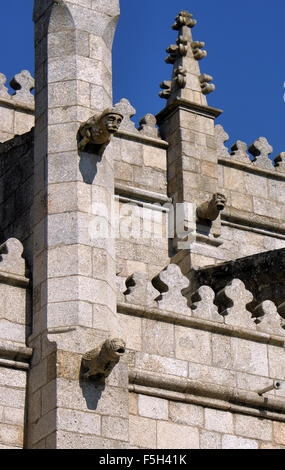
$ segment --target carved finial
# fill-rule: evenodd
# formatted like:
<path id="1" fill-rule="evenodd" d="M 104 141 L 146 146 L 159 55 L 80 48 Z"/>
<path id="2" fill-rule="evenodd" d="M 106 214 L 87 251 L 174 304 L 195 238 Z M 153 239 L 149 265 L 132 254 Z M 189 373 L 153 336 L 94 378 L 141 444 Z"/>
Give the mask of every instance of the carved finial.
<path id="1" fill-rule="evenodd" d="M 232 145 L 230 155 L 236 160 L 240 161 L 244 163 L 250 163 L 250 158 L 248 154 L 247 153 L 247 145 L 246 143 L 239 140 Z"/>
<path id="2" fill-rule="evenodd" d="M 158 130 L 156 126 L 156 119 L 154 115 L 150 114 L 147 114 L 141 118 L 139 122 L 139 126 L 138 131 L 144 135 L 151 137 L 158 138 Z"/>
<path id="3" fill-rule="evenodd" d="M 182 294 L 182 290 L 189 286 L 189 281 L 182 273 L 179 267 L 174 264 L 170 264 L 157 276 L 153 280 L 153 284 L 162 294 L 157 298 L 158 308 L 161 309 L 185 315 L 191 315 L 191 311 L 187 304 L 187 300 Z"/>
<path id="4" fill-rule="evenodd" d="M 224 318 L 218 313 L 218 308 L 214 303 L 215 295 L 214 291 L 208 286 L 202 286 L 191 296 L 192 306 L 191 304 L 192 311 L 192 315 L 198 318 L 202 318 L 206 320 L 218 322 L 223 322 Z"/>
<path id="5" fill-rule="evenodd" d="M 206 95 L 214 91 L 215 90 L 215 86 L 216 85 L 208 83 L 211 82 L 213 79 L 213 77 L 207 74 L 201 74 L 199 78 L 200 80 L 202 92 L 205 96 Z"/>
<path id="6" fill-rule="evenodd" d="M 186 26 L 192 28 L 197 24 L 197 21 L 191 17 L 193 17 L 193 15 L 186 11 L 183 10 L 179 12 L 179 13 L 175 19 L 175 23 L 172 25 L 172 29 L 177 30 L 179 30 L 181 27 Z"/>
<path id="7" fill-rule="evenodd" d="M 90 379 L 96 381 L 104 381 L 108 377 L 115 366 L 119 361 L 121 357 L 125 352 L 126 348 L 126 344 L 122 339 L 118 338 L 111 339 L 107 339 L 104 343 L 93 350 L 88 352 L 83 356 L 82 360 L 83 378 Z"/>
<path id="8" fill-rule="evenodd" d="M 219 307 L 219 311 L 221 315 L 225 316 L 225 323 L 230 325 L 247 328 L 256 329 L 256 324 L 255 326 L 254 320 L 251 314 L 247 309 L 247 306 L 251 303 L 253 299 L 253 295 L 246 289 L 244 284 L 241 280 L 237 279 L 233 279 L 226 287 L 217 294 L 216 298 L 216 302 Z"/>
<path id="9" fill-rule="evenodd" d="M 135 304 L 144 305 L 150 307 L 156 307 L 155 299 L 159 296 L 159 292 L 153 286 L 146 273 L 142 272 L 136 272 L 130 275 L 126 281 L 127 290 L 125 294 L 125 298 L 127 302 Z"/>
<path id="10" fill-rule="evenodd" d="M 217 148 L 218 157 L 222 157 L 227 158 L 229 157 L 228 149 L 225 147 L 224 143 L 229 140 L 229 136 L 225 131 L 222 125 L 219 124 L 215 126 L 215 133 Z"/>
<path id="11" fill-rule="evenodd" d="M 5 86 L 7 79 L 5 75 L 1 73 L 0 74 L 0 96 L 6 98 L 10 99 L 10 96 L 8 92 L 8 88 Z"/>
<path id="12" fill-rule="evenodd" d="M 79 150 L 84 151 L 89 144 L 95 146 L 95 150 L 98 154 L 102 154 L 106 147 L 109 143 L 113 134 L 118 131 L 120 125 L 123 119 L 123 115 L 114 108 L 108 108 L 101 113 L 101 114 L 93 116 L 86 122 L 81 125 L 79 131 L 80 140 L 79 143 Z"/>
<path id="13" fill-rule="evenodd" d="M 212 221 L 216 220 L 219 216 L 221 211 L 223 211 L 225 207 L 227 200 L 227 199 L 223 194 L 219 193 L 215 193 L 212 197 L 211 200 L 207 201 L 200 205 L 197 209 L 197 216 L 201 219 Z"/>
<path id="14" fill-rule="evenodd" d="M 204 42 L 196 41 L 192 41 L 191 45 L 193 52 L 194 58 L 199 61 L 207 56 L 207 51 L 202 49 L 205 45 L 205 43 Z"/>
<path id="15" fill-rule="evenodd" d="M 271 160 L 269 156 L 273 151 L 273 149 L 271 145 L 270 145 L 265 137 L 259 137 L 248 149 L 249 153 L 255 157 L 253 161 L 256 165 L 266 169 L 272 170 L 273 165 Z"/>
<path id="16" fill-rule="evenodd" d="M 274 303 L 270 300 L 266 300 L 256 307 L 254 312 L 256 316 L 255 322 L 257 325 L 257 330 L 268 333 L 279 335 L 285 335 L 285 331 L 282 327 L 285 323 L 284 319 L 281 318 Z"/>
<path id="17" fill-rule="evenodd" d="M 34 97 L 31 92 L 34 88 L 35 86 L 35 82 L 29 71 L 25 70 L 22 71 L 22 72 L 14 76 L 10 82 L 10 86 L 15 90 L 16 90 L 14 94 L 13 95 L 17 99 L 21 101 L 27 102 L 31 102 L 31 104 L 34 100 Z"/>
<path id="18" fill-rule="evenodd" d="M 138 132 L 135 126 L 135 123 L 130 119 L 136 114 L 136 110 L 126 98 L 122 98 L 114 107 L 117 111 L 118 112 L 123 115 L 124 118 L 120 128 L 123 130 L 129 131 L 133 133 L 137 133 Z"/>

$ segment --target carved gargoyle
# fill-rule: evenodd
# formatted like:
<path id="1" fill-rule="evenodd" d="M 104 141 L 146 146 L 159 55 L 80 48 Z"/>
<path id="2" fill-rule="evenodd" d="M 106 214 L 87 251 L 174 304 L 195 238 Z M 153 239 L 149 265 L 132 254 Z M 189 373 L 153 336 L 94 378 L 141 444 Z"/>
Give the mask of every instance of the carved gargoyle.
<path id="1" fill-rule="evenodd" d="M 81 125 L 79 131 L 79 150 L 84 151 L 88 144 L 92 144 L 98 154 L 102 154 L 105 149 L 109 143 L 113 134 L 118 131 L 120 125 L 123 119 L 123 115 L 119 113 L 116 109 L 112 108 L 106 108 L 101 114 L 92 116 L 89 120 Z"/>
<path id="2" fill-rule="evenodd" d="M 104 381 L 108 377 L 115 366 L 119 361 L 121 357 L 125 352 L 126 348 L 125 342 L 121 339 L 117 338 L 108 339 L 102 344 L 93 350 L 90 351 L 85 354 L 82 359 L 82 366 L 83 378 L 88 379 L 95 381 Z"/>
<path id="3" fill-rule="evenodd" d="M 200 219 L 207 220 L 212 222 L 216 220 L 219 216 L 221 211 L 224 210 L 227 200 L 225 196 L 223 194 L 219 193 L 215 193 L 212 197 L 210 201 L 205 202 L 197 208 L 197 215 Z"/>

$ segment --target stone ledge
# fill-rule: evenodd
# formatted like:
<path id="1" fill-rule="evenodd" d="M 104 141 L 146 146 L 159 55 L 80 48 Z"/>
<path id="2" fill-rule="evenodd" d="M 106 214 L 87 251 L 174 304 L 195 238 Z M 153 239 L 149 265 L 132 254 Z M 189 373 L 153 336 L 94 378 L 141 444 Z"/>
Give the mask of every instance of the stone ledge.
<path id="1" fill-rule="evenodd" d="M 11 363 L 10 368 L 15 363 L 22 364 L 26 369 L 29 365 L 29 362 L 31 358 L 33 353 L 33 349 L 19 344 L 13 343 L 8 341 L 0 340 L 0 364 L 4 364 L 4 361 L 7 365 Z"/>
<path id="2" fill-rule="evenodd" d="M 29 114 L 34 114 L 35 112 L 35 106 L 25 102 L 19 101 L 15 99 L 11 96 L 11 99 L 5 99 L 4 97 L 0 97 L 0 106 L 3 105 L 13 109 L 17 110 L 21 112 L 25 112 Z"/>
<path id="3" fill-rule="evenodd" d="M 175 377 L 164 374 L 160 374 L 150 373 L 133 369 L 129 371 L 129 391 L 135 393 L 139 393 L 163 398 L 186 403 L 190 403 L 223 410 L 257 416 L 263 418 L 285 422 L 285 401 L 269 397 L 262 397 L 252 391 L 246 391 L 236 388 L 228 387 L 212 384 L 207 384 L 184 378 Z"/>
<path id="4" fill-rule="evenodd" d="M 164 311 L 154 308 L 150 309 L 136 305 L 125 303 L 118 303 L 117 307 L 118 313 L 135 316 L 182 326 L 194 328 L 215 333 L 219 333 L 224 335 L 248 340 L 271 345 L 278 346 L 283 348 L 285 344 L 285 329 L 284 332 L 284 337 L 265 333 L 252 330 L 239 328 L 234 326 L 210 321 L 189 316 Z"/>
<path id="5" fill-rule="evenodd" d="M 23 276 L 11 273 L 8 273 L 0 270 L 0 283 L 11 285 L 19 287 L 26 288 L 28 287 L 30 283 L 30 279 Z"/>
<path id="6" fill-rule="evenodd" d="M 135 197 L 141 199 L 142 202 L 147 201 L 145 202 L 163 203 L 161 204 L 168 203 L 172 203 L 172 199 L 170 198 L 166 195 L 159 193 L 138 188 L 131 186 L 124 185 L 117 183 L 115 183 L 115 194 L 119 196 L 124 196 Z"/>
<path id="7" fill-rule="evenodd" d="M 174 101 L 166 105 L 165 108 L 160 111 L 156 116 L 157 122 L 159 126 L 167 119 L 178 109 L 182 109 L 192 111 L 203 116 L 208 117 L 215 119 L 222 114 L 222 110 L 208 106 L 204 106 L 184 99 L 179 98 Z"/>
<path id="8" fill-rule="evenodd" d="M 118 130 L 115 134 L 115 137 L 121 138 L 125 138 L 127 140 L 131 140 L 136 141 L 140 143 L 144 143 L 154 145 L 152 146 L 160 147 L 166 150 L 169 146 L 168 142 L 158 138 L 150 137 L 141 133 L 138 132 L 137 134 L 122 130 Z"/>

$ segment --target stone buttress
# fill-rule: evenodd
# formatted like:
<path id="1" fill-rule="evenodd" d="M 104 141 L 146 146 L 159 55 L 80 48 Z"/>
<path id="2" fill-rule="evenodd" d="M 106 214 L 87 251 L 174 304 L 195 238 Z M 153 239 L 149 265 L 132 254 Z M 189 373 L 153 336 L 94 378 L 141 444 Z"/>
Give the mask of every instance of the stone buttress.
<path id="1" fill-rule="evenodd" d="M 36 113 L 35 138 L 34 233 L 33 304 L 33 328 L 29 343 L 34 350 L 29 382 L 29 411 L 28 448 L 84 448 L 121 447 L 128 438 L 128 405 L 126 365 L 121 361 L 106 380 L 99 373 L 90 380 L 84 370 L 81 357 L 108 341 L 108 354 L 116 355 L 116 338 L 121 340 L 116 313 L 116 281 L 114 243 L 111 234 L 111 209 L 114 192 L 114 176 L 111 143 L 102 155 L 96 146 L 88 149 L 79 145 L 81 137 L 79 130 L 82 124 L 112 106 L 111 49 L 119 13 L 119 1 L 70 1 L 36 0 L 34 5 L 36 80 L 35 99 Z M 122 339 L 118 355 L 123 354 L 124 344 Z"/>

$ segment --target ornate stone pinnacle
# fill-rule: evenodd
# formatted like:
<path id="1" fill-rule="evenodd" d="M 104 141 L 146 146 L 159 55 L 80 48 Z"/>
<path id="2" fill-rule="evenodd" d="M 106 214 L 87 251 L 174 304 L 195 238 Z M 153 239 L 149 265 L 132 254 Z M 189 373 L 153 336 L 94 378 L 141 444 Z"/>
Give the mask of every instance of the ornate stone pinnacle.
<path id="1" fill-rule="evenodd" d="M 193 15 L 186 11 L 183 10 L 179 12 L 179 13 L 175 19 L 175 23 L 172 25 L 172 29 L 177 30 L 179 30 L 181 27 L 186 26 L 191 28 L 195 26 L 197 23 L 197 21 L 191 17 L 193 17 Z"/>

